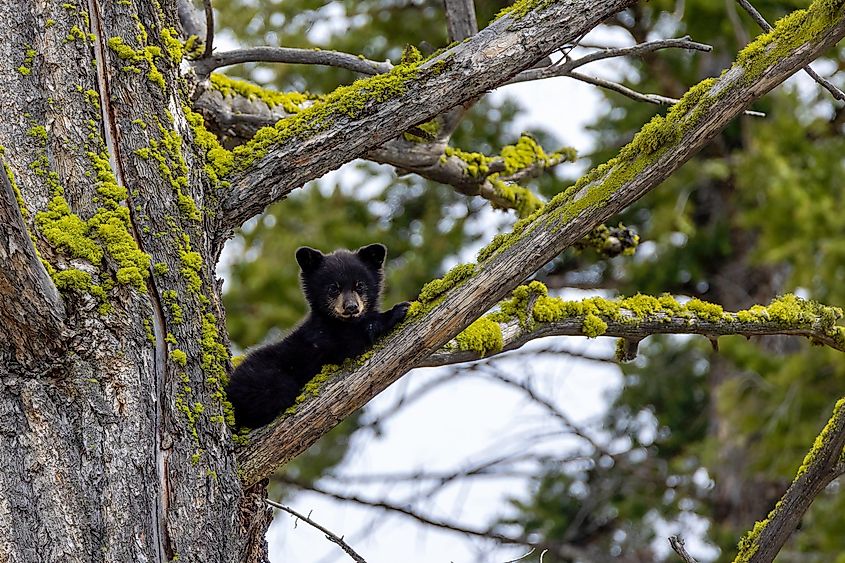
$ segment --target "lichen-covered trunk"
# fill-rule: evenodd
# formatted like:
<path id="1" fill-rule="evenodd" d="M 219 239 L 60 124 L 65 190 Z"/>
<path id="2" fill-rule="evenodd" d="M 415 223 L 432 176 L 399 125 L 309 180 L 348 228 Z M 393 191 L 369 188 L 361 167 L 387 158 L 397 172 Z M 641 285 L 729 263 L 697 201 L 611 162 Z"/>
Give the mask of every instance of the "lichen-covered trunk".
<path id="1" fill-rule="evenodd" d="M 223 390 L 228 359 L 219 289 L 212 270 L 217 251 L 208 237 L 218 186 L 210 181 L 183 110 L 188 94 L 176 74 L 182 57 L 175 6 L 170 1 L 8 0 L 0 4 L 0 142 L 4 167 L 0 172 L 0 236 L 0 421 L 0 561 L 28 563 L 55 561 L 232 561 L 263 558 L 262 533 L 267 518 L 258 493 L 243 495 L 237 476 Z M 241 505 L 244 496 L 250 497 L 251 515 Z"/>

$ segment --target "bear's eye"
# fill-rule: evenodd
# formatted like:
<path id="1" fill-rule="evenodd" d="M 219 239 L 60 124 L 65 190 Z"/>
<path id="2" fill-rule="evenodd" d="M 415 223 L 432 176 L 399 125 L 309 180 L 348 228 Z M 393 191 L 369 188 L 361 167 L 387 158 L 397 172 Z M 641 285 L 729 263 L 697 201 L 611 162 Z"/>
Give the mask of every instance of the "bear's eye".
<path id="1" fill-rule="evenodd" d="M 328 291 L 329 295 L 333 296 L 337 296 L 340 292 L 339 287 L 335 284 L 333 284 L 328 287 Z"/>
<path id="2" fill-rule="evenodd" d="M 359 281 L 354 284 L 354 288 L 356 292 L 363 292 L 365 288 L 365 284 L 361 281 Z"/>

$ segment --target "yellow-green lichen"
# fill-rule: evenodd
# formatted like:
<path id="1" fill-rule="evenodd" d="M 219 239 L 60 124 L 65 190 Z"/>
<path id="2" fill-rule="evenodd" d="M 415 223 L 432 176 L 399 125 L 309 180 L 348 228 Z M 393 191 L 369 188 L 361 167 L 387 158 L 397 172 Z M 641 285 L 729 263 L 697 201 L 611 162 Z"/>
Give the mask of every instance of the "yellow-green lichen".
<path id="1" fill-rule="evenodd" d="M 30 75 L 33 62 L 37 53 L 30 45 L 26 45 L 24 59 L 21 65 L 17 69 L 19 73 L 25 76 Z"/>
<path id="2" fill-rule="evenodd" d="M 172 28 L 162 28 L 161 33 L 162 41 L 171 61 L 174 65 L 178 65 L 181 61 L 184 55 L 183 44 L 178 38 L 178 32 Z"/>
<path id="3" fill-rule="evenodd" d="M 421 131 L 426 135 L 423 137 L 417 134 L 408 132 L 403 133 L 403 137 L 409 142 L 422 143 L 427 143 L 433 141 L 436 137 L 440 130 L 440 125 L 437 118 L 417 125 L 416 128 Z"/>
<path id="4" fill-rule="evenodd" d="M 215 183 L 220 183 L 222 178 L 233 168 L 234 158 L 231 152 L 221 146 L 217 137 L 205 128 L 203 117 L 184 105 L 183 110 L 186 118 L 192 130 L 194 145 L 203 151 L 206 162 L 204 169 L 209 178 Z M 221 187 L 229 184 L 222 182 Z"/>
<path id="5" fill-rule="evenodd" d="M 818 41 L 820 36 L 838 19 L 842 17 L 843 6 L 845 6 L 844 0 L 816 0 L 805 10 L 795 10 L 777 22 L 773 30 L 759 37 L 742 50 L 737 59 L 737 64 L 743 68 L 745 82 L 754 82 L 769 67 L 779 62 L 805 44 Z"/>
<path id="6" fill-rule="evenodd" d="M 506 299 L 499 303 L 498 311 L 487 316 L 498 322 L 506 322 L 512 319 L 518 319 L 520 326 L 525 329 L 529 329 L 534 325 L 533 308 L 528 305 L 540 298 L 548 296 L 548 291 L 545 285 L 538 281 L 534 280 L 526 285 L 520 285 L 512 291 L 510 298 Z"/>
<path id="7" fill-rule="evenodd" d="M 229 351 L 221 341 L 220 333 L 218 329 L 216 317 L 210 313 L 205 313 L 202 318 L 200 347 L 201 351 L 201 368 L 205 376 L 207 384 L 211 386 L 213 399 L 219 404 L 221 414 L 211 417 L 212 421 L 224 422 L 231 427 L 235 425 L 233 409 L 225 394 L 224 390 L 228 383 L 227 363 L 229 359 Z"/>
<path id="8" fill-rule="evenodd" d="M 67 292 L 89 293 L 100 301 L 98 312 L 103 315 L 108 314 L 111 310 L 111 306 L 108 302 L 107 294 L 103 287 L 94 283 L 90 274 L 81 270 L 73 268 L 57 271 L 53 273 L 52 278 L 56 286 L 60 291 Z"/>
<path id="9" fill-rule="evenodd" d="M 152 320 L 144 318 L 143 320 L 143 324 L 145 335 L 147 339 L 150 343 L 155 344 L 156 340 L 154 332 L 152 326 Z"/>
<path id="10" fill-rule="evenodd" d="M 187 365 L 187 356 L 185 352 L 179 349 L 172 349 L 169 355 L 171 360 L 176 364 L 183 367 Z"/>
<path id="11" fill-rule="evenodd" d="M 265 127 L 258 131 L 250 142 L 234 148 L 236 168 L 243 169 L 264 156 L 271 148 L 291 139 L 309 135 L 323 130 L 339 119 L 360 117 L 371 104 L 384 101 L 398 96 L 405 92 L 407 83 L 420 75 L 420 63 L 408 65 L 397 65 L 389 72 L 358 80 L 351 85 L 338 88 L 321 100 L 293 115 L 281 120 L 271 127 Z"/>
<path id="12" fill-rule="evenodd" d="M 533 11 L 543 9 L 553 4 L 556 0 L 516 0 L 513 4 L 503 9 L 495 15 L 494 21 L 506 16 L 510 16 L 513 18 L 518 19 L 523 17 Z"/>
<path id="13" fill-rule="evenodd" d="M 456 336 L 456 342 L 460 350 L 477 352 L 482 356 L 497 352 L 501 350 L 503 346 L 503 338 L 500 325 L 496 322 L 486 317 L 481 317 Z"/>
<path id="14" fill-rule="evenodd" d="M 416 317 L 431 309 L 446 292 L 454 287 L 459 285 L 472 276 L 475 272 L 475 265 L 471 264 L 461 264 L 448 271 L 442 278 L 431 281 L 424 285 L 419 294 L 416 301 L 412 302 L 406 317 L 406 319 L 411 319 Z"/>
<path id="15" fill-rule="evenodd" d="M 158 275 L 163 275 L 169 272 L 169 268 L 167 264 L 163 262 L 156 262 L 153 267 L 154 273 Z"/>
<path id="16" fill-rule="evenodd" d="M 160 70 L 157 68 L 155 60 L 162 57 L 161 47 L 149 45 L 143 47 L 137 50 L 126 44 L 121 37 L 111 37 L 107 42 L 109 47 L 120 59 L 125 61 L 129 64 L 121 69 L 126 71 L 141 72 L 136 65 L 145 62 L 147 66 L 147 78 L 164 90 L 166 86 L 164 78 Z"/>
<path id="17" fill-rule="evenodd" d="M 287 113 L 292 114 L 299 113 L 307 101 L 318 99 L 318 97 L 307 93 L 293 92 L 279 92 L 263 88 L 249 82 L 229 77 L 219 73 L 211 73 L 210 78 L 211 85 L 214 90 L 218 91 L 225 97 L 244 97 L 250 100 L 260 100 L 266 104 L 270 110 L 280 106 Z"/>
<path id="18" fill-rule="evenodd" d="M 582 331 L 584 335 L 590 338 L 594 338 L 603 334 L 607 331 L 608 325 L 599 317 L 591 313 L 585 316 L 582 325 Z"/>

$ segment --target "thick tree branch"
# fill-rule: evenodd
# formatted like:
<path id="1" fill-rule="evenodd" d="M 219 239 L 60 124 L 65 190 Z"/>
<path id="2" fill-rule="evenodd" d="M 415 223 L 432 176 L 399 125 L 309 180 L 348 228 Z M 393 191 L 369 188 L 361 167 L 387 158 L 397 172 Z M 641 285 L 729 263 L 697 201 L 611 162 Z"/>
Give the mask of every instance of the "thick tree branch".
<path id="1" fill-rule="evenodd" d="M 752 531 L 748 532 L 739 543 L 739 552 L 734 563 L 768 563 L 774 560 L 784 544 L 798 525 L 816 496 L 822 492 L 832 480 L 839 476 L 839 465 L 843 458 L 843 448 L 845 444 L 845 399 L 840 399 L 836 404 L 831 417 L 805 458 L 793 482 L 765 520 L 756 523 Z"/>
<path id="2" fill-rule="evenodd" d="M 718 79 L 710 79 L 692 89 L 666 117 L 657 116 L 620 153 L 619 157 L 586 175 L 577 184 L 550 202 L 543 211 L 517 225 L 515 233 L 498 238 L 479 254 L 479 264 L 458 268 L 428 289 L 420 311 L 387 338 L 360 365 L 341 370 L 322 386 L 318 395 L 296 405 L 294 412 L 251 434 L 250 443 L 238 453 L 240 472 L 244 484 L 254 483 L 272 473 L 278 465 L 304 451 L 314 441 L 456 335 L 526 277 L 594 228 L 661 183 L 714 137 L 753 100 L 760 97 L 845 36 L 844 1 L 815 1 L 800 21 L 780 25 L 766 40 L 765 47 L 741 53 L 738 62 Z M 270 169 L 274 164 L 263 158 L 259 166 Z M 553 25 L 565 27 L 559 20 Z"/>
<path id="3" fill-rule="evenodd" d="M 821 86 L 830 92 L 833 97 L 841 101 L 845 101 L 845 93 L 829 81 L 819 75 L 808 65 L 803 68 L 804 72 L 814 80 Z M 769 31 L 773 28 L 764 17 L 751 4 L 748 0 L 736 0 L 740 5 L 759 26 L 765 31 Z"/>
<path id="4" fill-rule="evenodd" d="M 664 298 L 667 305 L 677 309 L 638 311 L 624 301 L 610 301 L 590 299 L 581 302 L 567 302 L 562 300 L 544 298 L 537 304 L 521 311 L 522 319 L 515 317 L 497 324 L 502 336 L 502 347 L 495 351 L 462 349 L 460 341 L 452 340 L 448 344 L 419 363 L 417 367 L 441 366 L 476 360 L 518 348 L 535 339 L 550 336 L 609 336 L 622 338 L 630 342 L 637 342 L 654 334 L 697 334 L 713 338 L 728 335 L 758 336 L 769 335 L 794 335 L 806 337 L 812 341 L 845 352 L 845 329 L 832 324 L 842 315 L 840 310 L 810 303 L 788 296 L 775 301 L 769 308 L 757 308 L 736 313 L 720 312 L 720 307 L 695 300 L 688 306 L 681 305 L 669 298 Z M 585 312 L 549 322 L 537 322 L 554 313 L 555 308 L 561 312 Z M 597 334 L 586 318 L 592 314 L 607 326 Z M 649 308 L 657 305 L 657 300 L 641 297 L 649 300 Z M 780 317 L 778 311 L 785 312 Z M 606 312 L 597 311 L 604 308 Z"/>
<path id="5" fill-rule="evenodd" d="M 356 55 L 333 51 L 280 47 L 261 46 L 235 50 L 211 55 L 194 62 L 193 66 L 196 73 L 200 76 L 206 76 L 216 69 L 233 65 L 251 62 L 269 62 L 276 63 L 321 65 L 342 68 L 367 75 L 371 75 L 388 72 L 394 67 L 389 61 L 381 62 L 361 58 Z"/>
<path id="6" fill-rule="evenodd" d="M 566 42 L 572 41 L 610 15 L 632 4 L 635 0 L 609 0 L 598 5 L 587 0 L 572 0 L 538 8 L 522 16 L 505 15 L 473 37 L 417 67 L 404 68 L 403 73 L 370 79 L 378 82 L 353 84 L 352 91 L 279 123 L 274 130 L 266 130 L 240 152 L 243 158 L 237 172 L 231 176 L 232 192 L 222 205 L 218 234 L 223 237 L 272 202 L 284 197 L 292 190 L 386 142 L 411 127 L 459 104 L 472 100 L 507 80 Z"/>
<path id="7" fill-rule="evenodd" d="M 59 349 L 59 340 L 64 326 L 65 312 L 62 300 L 51 278 L 39 258 L 24 221 L 23 201 L 19 201 L 10 177 L 4 164 L 0 162 L 0 264 L 0 310 L 5 321 L 0 326 L 0 354 L 3 360 L 14 360 L 19 363 L 27 364 L 36 359 L 41 359 Z M 4 352 L 12 354 L 12 357 L 6 357 Z"/>
<path id="8" fill-rule="evenodd" d="M 685 543 L 684 539 L 680 536 L 670 536 L 668 540 L 672 548 L 681 558 L 685 563 L 697 563 L 697 561 L 686 551 L 685 547 Z"/>

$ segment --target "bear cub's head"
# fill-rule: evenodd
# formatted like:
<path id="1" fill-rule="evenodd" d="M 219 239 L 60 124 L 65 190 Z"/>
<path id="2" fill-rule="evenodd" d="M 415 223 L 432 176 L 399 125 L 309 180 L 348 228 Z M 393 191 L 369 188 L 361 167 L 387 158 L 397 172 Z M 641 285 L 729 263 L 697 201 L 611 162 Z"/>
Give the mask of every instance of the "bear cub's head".
<path id="1" fill-rule="evenodd" d="M 296 259 L 301 268 L 301 278 L 303 290 L 312 312 L 329 316 L 345 321 L 352 322 L 361 318 L 368 312 L 378 310 L 383 276 L 383 266 L 386 255 L 386 247 L 381 244 L 372 244 L 351 252 L 343 249 L 327 254 L 308 247 L 301 247 L 296 252 Z"/>

